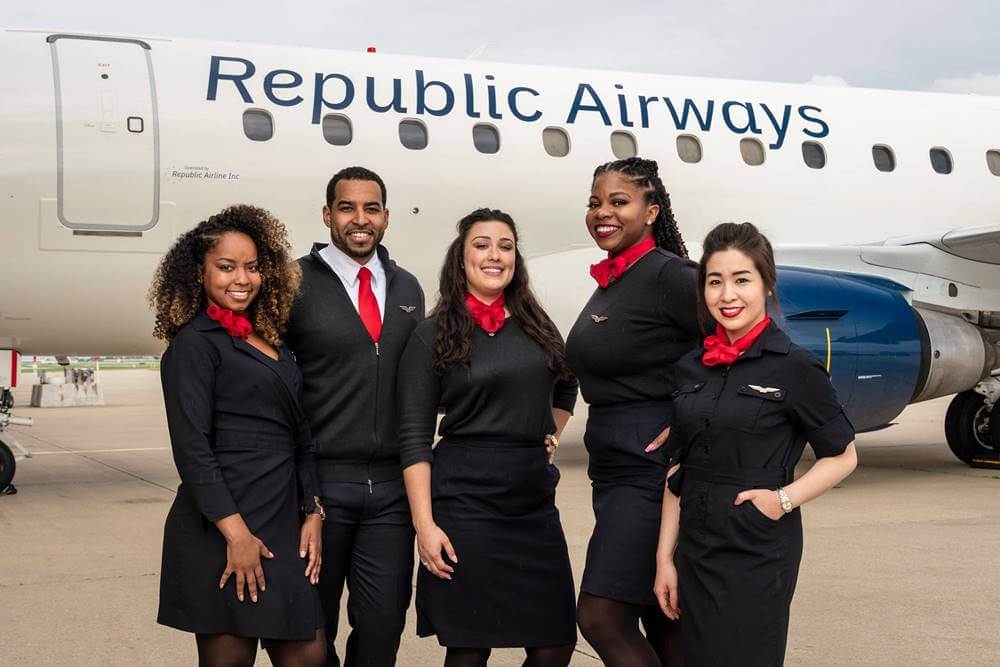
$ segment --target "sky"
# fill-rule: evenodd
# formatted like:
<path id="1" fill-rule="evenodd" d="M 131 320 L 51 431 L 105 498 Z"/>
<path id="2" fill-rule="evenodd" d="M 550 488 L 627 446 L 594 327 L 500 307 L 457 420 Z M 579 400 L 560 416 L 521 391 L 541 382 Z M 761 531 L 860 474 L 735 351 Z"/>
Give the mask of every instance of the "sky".
<path id="1" fill-rule="evenodd" d="M 144 1 L 3 0 L 0 10 L 0 27 L 211 39 L 363 51 L 370 45 L 385 53 L 461 58 L 476 54 L 481 60 L 772 81 L 1000 95 L 1000 4 L 993 0 L 826 0 L 639 2 L 634 0 L 553 2 L 515 0 L 486 2 L 400 1 L 360 0 L 346 1 L 287 0 L 283 2 L 190 0 Z"/>

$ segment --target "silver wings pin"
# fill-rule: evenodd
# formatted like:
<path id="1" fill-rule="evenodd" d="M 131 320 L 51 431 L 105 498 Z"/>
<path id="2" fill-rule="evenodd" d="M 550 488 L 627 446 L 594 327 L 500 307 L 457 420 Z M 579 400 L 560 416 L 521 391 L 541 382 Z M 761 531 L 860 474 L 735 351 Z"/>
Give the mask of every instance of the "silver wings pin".
<path id="1" fill-rule="evenodd" d="M 767 394 L 777 393 L 782 390 L 780 388 L 770 387 L 765 387 L 751 384 L 747 386 L 753 390 L 760 393 Z"/>
<path id="2" fill-rule="evenodd" d="M 416 308 L 416 306 L 410 305 L 400 305 L 399 307 L 403 312 L 408 313 L 412 313 Z"/>
<path id="3" fill-rule="evenodd" d="M 607 316 L 603 316 L 594 314 L 590 314 L 592 319 L 595 323 L 600 323 L 605 321 L 609 318 Z"/>

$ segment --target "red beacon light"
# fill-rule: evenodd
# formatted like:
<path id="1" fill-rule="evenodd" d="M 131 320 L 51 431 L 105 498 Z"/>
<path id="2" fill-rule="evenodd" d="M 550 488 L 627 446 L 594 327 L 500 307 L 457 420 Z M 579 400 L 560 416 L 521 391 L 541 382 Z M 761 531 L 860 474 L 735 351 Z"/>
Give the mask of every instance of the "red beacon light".
<path id="1" fill-rule="evenodd" d="M 376 47 L 372 46 L 368 46 L 370 47 L 367 47 L 367 53 L 376 53 Z"/>

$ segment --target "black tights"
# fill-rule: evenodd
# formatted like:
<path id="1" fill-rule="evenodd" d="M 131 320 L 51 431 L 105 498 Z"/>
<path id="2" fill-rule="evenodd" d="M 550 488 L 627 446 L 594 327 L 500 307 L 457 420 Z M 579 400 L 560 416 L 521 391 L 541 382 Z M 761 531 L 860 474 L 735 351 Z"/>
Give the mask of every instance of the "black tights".
<path id="1" fill-rule="evenodd" d="M 527 655 L 522 667 L 566 667 L 570 662 L 574 648 L 572 645 L 535 647 L 525 649 Z M 488 648 L 461 648 L 449 647 L 447 649 L 444 667 L 485 667 L 492 650 Z"/>
<path id="2" fill-rule="evenodd" d="M 604 663 L 610 667 L 680 667 L 682 663 L 679 628 L 679 624 L 669 620 L 658 608 L 626 603 L 581 592 L 577 607 L 578 624 L 582 634 L 597 652 Z M 646 635 L 639 630 L 640 619 Z"/>
<path id="3" fill-rule="evenodd" d="M 258 640 L 229 634 L 196 634 L 199 667 L 253 667 L 256 657 Z M 306 641 L 280 641 L 268 642 L 266 649 L 273 665 L 277 667 L 322 667 L 326 658 L 325 634 L 323 629 L 318 629 L 314 639 Z"/>

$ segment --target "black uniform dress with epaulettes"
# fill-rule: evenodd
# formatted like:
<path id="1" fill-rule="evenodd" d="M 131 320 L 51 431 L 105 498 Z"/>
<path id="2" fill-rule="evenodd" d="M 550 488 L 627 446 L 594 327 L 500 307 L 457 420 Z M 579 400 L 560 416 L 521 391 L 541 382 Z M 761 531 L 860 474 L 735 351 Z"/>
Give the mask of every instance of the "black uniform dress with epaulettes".
<path id="1" fill-rule="evenodd" d="M 584 440 L 588 453 L 595 526 L 589 543 L 581 592 L 633 604 L 656 605 L 652 591 L 655 575 L 655 557 L 667 464 L 666 447 L 647 453 L 645 447 L 671 423 L 675 362 L 695 347 L 704 333 L 697 321 L 696 264 L 657 247 L 636 260 L 621 276 L 605 287 L 598 287 L 580 314 L 567 339 L 567 363 L 579 381 L 583 398 L 590 405 Z"/>
<path id="2" fill-rule="evenodd" d="M 181 481 L 165 522 L 161 572 L 158 623 L 200 634 L 221 633 L 272 640 L 312 640 L 324 621 L 318 590 L 304 574 L 307 561 L 299 557 L 301 503 L 311 505 L 320 492 L 316 469 L 314 441 L 302 407 L 302 377 L 290 350 L 278 345 L 278 358 L 274 360 L 242 339 L 231 336 L 218 323 L 201 312 L 173 338 L 161 361 L 161 378 L 172 451 Z M 219 582 L 227 563 L 227 542 L 213 522 L 238 512 L 251 532 L 274 554 L 274 559 L 260 558 L 267 586 L 256 601 L 236 599 L 234 574 L 220 591 Z"/>
<path id="3" fill-rule="evenodd" d="M 669 480 L 670 490 L 680 497 L 680 529 L 675 559 L 677 570 L 685 666 L 714 665 L 768 666 L 783 664 L 791 602 L 796 583 L 802 548 L 801 516 L 798 507 L 776 521 L 764 515 L 749 501 L 734 505 L 736 494 L 747 489 L 776 489 L 793 481 L 794 469 L 808 441 L 818 458 L 842 454 L 854 439 L 854 429 L 844 413 L 826 369 L 813 353 L 797 346 L 772 322 L 733 365 L 706 366 L 702 362 L 703 347 L 695 350 L 677 363 L 674 420 L 669 446 L 671 463 L 680 462 L 680 468 Z"/>
<path id="4" fill-rule="evenodd" d="M 560 379 L 548 368 L 542 347 L 513 319 L 508 319 L 494 335 L 474 326 L 468 367 L 450 367 L 442 375 L 433 369 L 437 321 L 433 317 L 416 326 L 399 365 L 400 459 L 404 468 L 419 462 L 432 462 L 431 496 L 434 522 L 447 534 L 459 558 L 451 581 L 442 580 L 420 567 L 416 594 L 417 631 L 420 636 L 436 635 L 443 646 L 480 648 L 562 646 L 576 642 L 574 586 L 568 550 L 554 499 L 560 472 L 549 463 L 544 438 L 555 431 L 553 407 L 572 412 L 576 400 L 577 381 Z M 437 432 L 443 437 L 432 450 L 439 407 L 445 412 Z"/>

